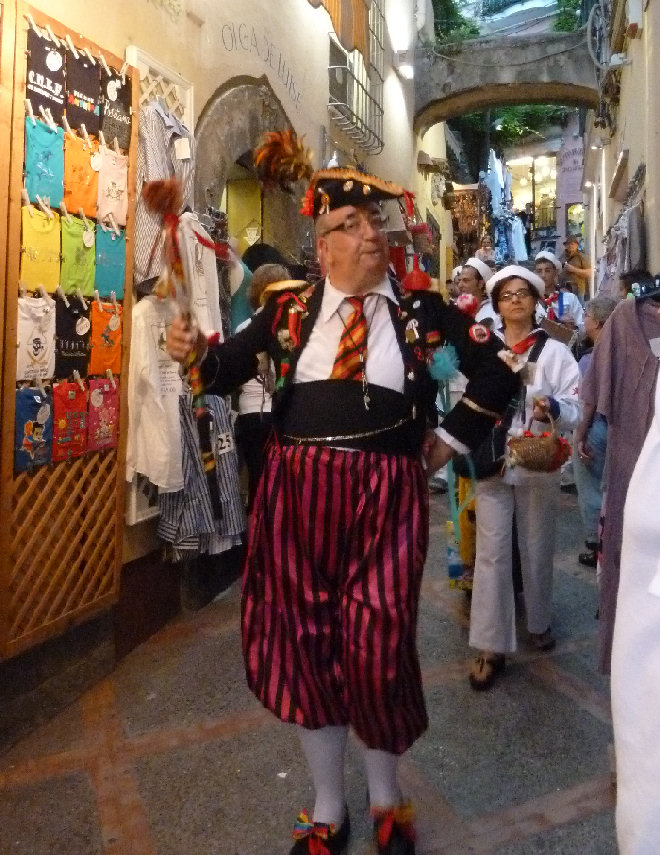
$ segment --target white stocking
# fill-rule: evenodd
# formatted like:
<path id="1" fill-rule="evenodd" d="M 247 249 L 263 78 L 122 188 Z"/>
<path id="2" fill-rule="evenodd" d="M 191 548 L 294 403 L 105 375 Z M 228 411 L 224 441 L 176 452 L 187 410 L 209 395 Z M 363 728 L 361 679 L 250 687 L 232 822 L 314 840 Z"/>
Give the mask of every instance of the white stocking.
<path id="1" fill-rule="evenodd" d="M 397 773 L 398 755 L 375 749 L 365 749 L 364 753 L 369 795 L 369 803 L 372 808 L 389 808 L 399 805 L 402 801 L 402 796 L 397 779 Z"/>
<path id="2" fill-rule="evenodd" d="M 298 727 L 300 740 L 305 754 L 314 785 L 316 798 L 313 816 L 314 822 L 334 823 L 338 829 L 345 817 L 344 759 L 348 730 L 347 726 L 328 726 L 315 730 Z"/>

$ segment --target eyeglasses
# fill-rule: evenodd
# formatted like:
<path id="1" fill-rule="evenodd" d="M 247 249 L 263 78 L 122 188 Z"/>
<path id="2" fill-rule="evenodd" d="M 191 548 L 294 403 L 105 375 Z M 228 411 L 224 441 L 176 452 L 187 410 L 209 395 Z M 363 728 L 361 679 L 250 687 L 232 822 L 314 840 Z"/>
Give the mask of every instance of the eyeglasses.
<path id="1" fill-rule="evenodd" d="M 527 289 L 513 292 L 507 291 L 503 292 L 499 297 L 499 302 L 508 302 L 514 299 L 522 300 L 529 297 L 533 296 L 531 292 Z"/>
<path id="2" fill-rule="evenodd" d="M 380 232 L 384 231 L 388 221 L 388 216 L 379 211 L 375 211 L 364 214 L 350 214 L 344 221 L 337 225 L 327 229 L 320 234 L 321 238 L 334 231 L 342 231 L 350 235 L 354 236 L 362 232 L 366 224 L 376 232 Z"/>

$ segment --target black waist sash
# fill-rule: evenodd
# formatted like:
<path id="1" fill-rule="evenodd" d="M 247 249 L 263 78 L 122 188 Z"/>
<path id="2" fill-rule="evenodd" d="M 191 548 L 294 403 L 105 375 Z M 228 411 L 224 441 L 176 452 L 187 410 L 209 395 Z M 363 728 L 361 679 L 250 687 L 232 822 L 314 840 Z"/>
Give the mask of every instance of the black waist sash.
<path id="1" fill-rule="evenodd" d="M 423 414 L 416 411 L 401 393 L 375 384 L 369 384 L 369 409 L 365 407 L 362 383 L 350 380 L 325 380 L 295 384 L 288 390 L 281 409 L 276 406 L 274 412 L 276 434 L 281 444 L 307 444 L 324 445 L 385 453 L 415 455 L 419 453 L 425 425 Z"/>

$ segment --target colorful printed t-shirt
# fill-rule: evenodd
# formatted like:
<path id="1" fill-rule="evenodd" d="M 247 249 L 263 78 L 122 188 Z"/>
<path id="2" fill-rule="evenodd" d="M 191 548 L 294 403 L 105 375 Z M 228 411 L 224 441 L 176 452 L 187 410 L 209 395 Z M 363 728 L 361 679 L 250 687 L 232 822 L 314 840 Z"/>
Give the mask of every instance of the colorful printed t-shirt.
<path id="1" fill-rule="evenodd" d="M 71 52 L 67 52 L 66 59 L 66 115 L 70 126 L 78 130 L 83 123 L 88 133 L 98 137 L 100 109 L 99 105 L 100 95 L 100 77 L 99 66 L 92 64 L 91 60 L 82 53 L 76 58 Z"/>
<path id="2" fill-rule="evenodd" d="M 83 220 L 70 216 L 67 220 L 64 216 L 61 220 L 62 242 L 62 259 L 60 277 L 60 285 L 65 293 L 75 293 L 79 288 L 84 296 L 93 296 L 94 290 L 95 268 L 95 230 L 92 222 L 87 229 Z"/>
<path id="3" fill-rule="evenodd" d="M 120 148 L 127 150 L 130 143 L 131 121 L 131 88 L 130 79 L 111 69 L 110 77 L 102 68 L 101 73 L 101 106 L 100 127 L 108 144 L 111 145 L 116 137 Z"/>
<path id="4" fill-rule="evenodd" d="M 97 223 L 96 230 L 96 254 L 95 287 L 101 297 L 109 297 L 113 291 L 118 299 L 123 299 L 124 290 L 125 268 L 126 258 L 126 240 L 125 231 L 120 229 L 120 235 L 116 234 L 114 230 L 109 228 L 105 229 Z"/>
<path id="5" fill-rule="evenodd" d="M 97 216 L 100 221 L 112 214 L 117 224 L 122 226 L 126 225 L 128 206 L 128 194 L 127 190 L 128 176 L 128 157 L 118 154 L 107 148 L 100 147 L 99 152 L 101 158 L 99 174 L 98 187 Z"/>
<path id="6" fill-rule="evenodd" d="M 83 138 L 76 136 L 72 137 L 68 132 L 64 138 L 64 200 L 67 210 L 72 213 L 78 213 L 81 207 L 85 216 L 95 218 L 97 214 L 98 180 L 98 170 L 99 164 L 98 143 L 91 138 L 89 146 Z"/>
<path id="7" fill-rule="evenodd" d="M 98 301 L 94 300 L 91 305 L 91 350 L 89 368 L 89 375 L 104 375 L 109 368 L 114 375 L 119 375 L 121 370 L 121 344 L 122 334 L 121 319 L 122 307 L 117 305 L 117 311 L 112 303 L 102 302 L 100 308 Z"/>
<path id="8" fill-rule="evenodd" d="M 59 284 L 60 278 L 60 216 L 54 212 L 50 218 L 40 210 L 26 205 L 21 209 L 22 229 L 22 240 L 20 274 L 21 281 L 27 290 L 37 290 L 41 283 L 48 292 L 54 292 Z"/>
<path id="9" fill-rule="evenodd" d="M 59 462 L 83 455 L 86 449 L 87 429 L 87 390 L 83 382 L 83 388 L 76 382 L 64 382 L 53 385 L 53 433 L 52 458 L 54 462 Z"/>
<path id="10" fill-rule="evenodd" d="M 53 377 L 55 369 L 55 302 L 49 297 L 19 297 L 17 303 L 18 308 L 17 321 L 17 348 L 16 377 L 17 381 L 31 381 L 37 379 L 45 380 Z"/>
<path id="11" fill-rule="evenodd" d="M 82 377 L 87 375 L 90 347 L 91 324 L 88 316 L 89 307 L 86 311 L 78 297 L 72 296 L 68 297 L 68 307 L 62 298 L 58 296 L 56 302 L 55 377 L 59 379 L 72 379 L 74 370 L 78 371 Z"/>
<path id="12" fill-rule="evenodd" d="M 64 54 L 62 50 L 55 47 L 54 43 L 42 37 L 30 27 L 27 36 L 27 50 L 26 99 L 30 100 L 34 115 L 39 116 L 39 106 L 50 109 L 54 120 L 57 124 L 61 124 L 64 109 L 65 91 Z"/>
<path id="13" fill-rule="evenodd" d="M 89 383 L 88 437 L 87 450 L 94 451 L 116 447 L 119 409 L 119 388 L 116 379 L 114 387 L 108 378 L 92 378 Z"/>
<path id="14" fill-rule="evenodd" d="M 41 121 L 27 117 L 25 121 L 25 185 L 30 201 L 36 202 L 36 195 L 50 203 L 51 208 L 58 208 L 63 198 L 64 166 L 64 130 L 59 127 L 53 129 Z"/>
<path id="15" fill-rule="evenodd" d="M 24 387 L 16 391 L 14 458 L 14 467 L 16 472 L 26 471 L 34 467 L 50 463 L 51 457 L 53 418 L 52 397 L 48 392 L 44 393 L 37 389 Z"/>

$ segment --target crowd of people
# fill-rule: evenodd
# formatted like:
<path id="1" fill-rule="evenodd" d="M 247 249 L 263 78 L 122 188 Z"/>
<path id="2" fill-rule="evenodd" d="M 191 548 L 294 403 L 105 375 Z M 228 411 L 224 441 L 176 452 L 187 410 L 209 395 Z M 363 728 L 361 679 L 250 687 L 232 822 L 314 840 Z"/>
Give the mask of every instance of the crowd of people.
<path id="1" fill-rule="evenodd" d="M 402 188 L 349 167 L 314 172 L 307 196 L 323 278 L 314 284 L 291 279 L 288 268 L 269 263 L 254 270 L 249 297 L 253 314 L 224 344 L 207 339 L 190 318 L 177 317 L 169 330 L 167 349 L 182 364 L 197 353 L 205 389 L 221 396 L 238 390 L 237 440 L 247 466 L 250 520 L 242 592 L 242 642 L 248 686 L 278 719 L 296 725 L 316 795 L 313 808 L 297 815 L 290 855 L 345 853 L 351 825 L 343 778 L 349 727 L 362 744 L 375 844 L 380 855 L 415 855 L 414 811 L 397 782 L 398 759 L 428 727 L 416 642 L 420 586 L 428 546 L 429 476 L 460 458 L 471 462 L 460 489 L 474 492 L 472 555 L 463 556 L 471 581 L 469 684 L 477 691 L 490 690 L 517 648 L 516 611 L 523 599 L 528 643 L 539 652 L 551 652 L 556 643 L 552 628 L 553 559 L 561 465 L 567 463 L 567 440 L 575 429 L 573 460 L 587 550 L 578 559 L 591 568 L 600 560 L 601 668 L 608 672 L 620 565 L 623 579 L 632 574 L 630 535 L 623 534 L 624 501 L 629 482 L 644 496 L 651 488 L 632 473 L 640 452 L 657 468 L 658 436 L 641 449 L 654 416 L 653 394 L 658 355 L 648 361 L 649 339 L 660 339 L 658 308 L 596 297 L 585 303 L 585 286 L 591 271 L 571 235 L 563 259 L 546 250 L 537 253 L 533 268 L 511 263 L 496 271 L 490 237 L 446 281 L 446 299 L 436 290 L 405 292 L 391 275 L 383 200 L 401 198 Z M 626 389 L 622 339 L 637 322 L 639 356 L 644 355 L 641 384 Z M 438 418 L 437 400 L 444 378 L 435 370 L 441 350 L 456 356 L 450 408 Z M 542 465 L 530 464 L 514 441 L 546 437 L 555 455 Z M 616 639 L 638 651 L 642 637 L 617 623 Z M 648 513 L 635 523 L 653 545 L 659 537 Z M 639 834 L 631 810 L 620 818 L 620 836 Z M 622 702 L 615 723 L 622 740 L 632 738 Z M 636 413 L 636 425 L 621 454 L 626 411 Z M 478 473 L 475 466 L 484 447 L 491 447 L 493 467 Z M 649 545 L 648 574 L 653 589 L 657 558 Z M 630 594 L 626 608 L 638 608 L 637 594 Z M 513 568 L 518 561 L 522 586 L 516 586 Z M 645 827 L 655 828 L 659 821 L 644 817 Z M 631 845 L 626 853 L 651 852 Z"/>

